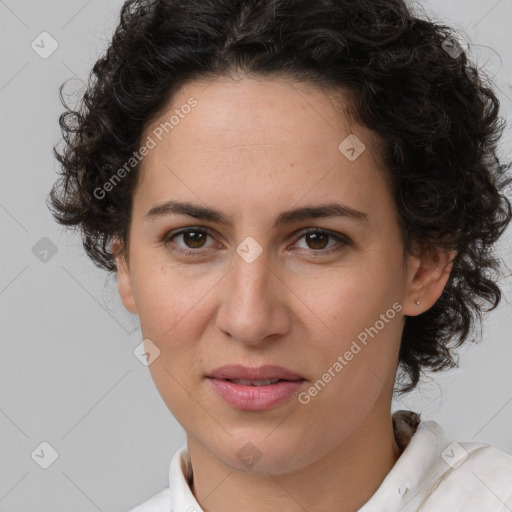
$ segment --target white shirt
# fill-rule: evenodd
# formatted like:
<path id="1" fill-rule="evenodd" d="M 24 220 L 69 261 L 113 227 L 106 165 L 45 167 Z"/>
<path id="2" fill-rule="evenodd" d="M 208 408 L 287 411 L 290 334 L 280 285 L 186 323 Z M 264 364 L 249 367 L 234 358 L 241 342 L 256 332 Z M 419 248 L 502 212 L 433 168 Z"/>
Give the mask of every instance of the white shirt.
<path id="1" fill-rule="evenodd" d="M 418 416 L 407 410 L 392 414 L 396 437 L 398 428 L 402 436 L 403 452 L 372 497 L 357 512 L 512 512 L 512 456 L 487 444 L 474 442 L 449 442 L 438 423 L 431 421 L 420 421 Z M 129 512 L 204 512 L 192 494 L 189 484 L 192 471 L 186 443 L 176 452 L 171 461 L 169 472 L 169 487 Z M 415 415 L 417 421 L 411 425 L 404 414 Z"/>

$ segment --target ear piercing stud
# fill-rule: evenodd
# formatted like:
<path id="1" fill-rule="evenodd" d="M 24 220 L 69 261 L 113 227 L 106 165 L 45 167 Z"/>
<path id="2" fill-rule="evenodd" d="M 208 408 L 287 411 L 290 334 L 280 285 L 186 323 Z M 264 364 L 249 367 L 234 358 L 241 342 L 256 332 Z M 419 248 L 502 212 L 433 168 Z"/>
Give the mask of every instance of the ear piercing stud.
<path id="1" fill-rule="evenodd" d="M 419 307 L 420 304 L 420 301 L 418 300 L 417 299 L 416 303 Z"/>

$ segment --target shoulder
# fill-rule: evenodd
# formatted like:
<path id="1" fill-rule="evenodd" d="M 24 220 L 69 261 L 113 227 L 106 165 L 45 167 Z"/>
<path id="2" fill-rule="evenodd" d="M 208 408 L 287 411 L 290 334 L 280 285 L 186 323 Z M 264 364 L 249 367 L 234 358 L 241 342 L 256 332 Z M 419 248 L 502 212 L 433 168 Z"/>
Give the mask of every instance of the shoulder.
<path id="1" fill-rule="evenodd" d="M 424 506 L 420 510 L 427 512 L 441 510 L 449 504 L 452 510 L 458 510 L 467 512 L 474 511 L 491 510 L 497 512 L 504 512 L 512 510 L 512 456 L 499 449 L 484 443 L 452 441 L 441 451 L 435 474 L 426 487 Z"/>
<path id="2" fill-rule="evenodd" d="M 484 511 L 505 512 L 512 512 L 512 456 L 505 452 L 486 443 L 449 440 L 438 423 L 434 421 L 419 421 L 419 415 L 406 411 L 401 411 L 393 417 L 397 444 L 404 446 L 402 454 L 373 497 L 360 512 L 380 512 L 384 510 L 407 512 L 438 512 L 443 509 L 453 512 L 480 512 Z"/>
<path id="3" fill-rule="evenodd" d="M 497 448 L 484 443 L 462 442 L 452 441 L 443 452 L 443 458 L 449 467 L 444 476 L 446 481 L 459 481 L 466 480 L 468 483 L 467 487 L 468 495 L 478 496 L 482 494 L 491 499 L 494 494 L 498 494 L 503 498 L 512 498 L 512 456 Z M 451 462 L 450 458 L 456 462 Z"/>
<path id="4" fill-rule="evenodd" d="M 170 494 L 170 489 L 171 488 L 167 487 L 146 501 L 134 508 L 128 512 L 169 512 Z"/>

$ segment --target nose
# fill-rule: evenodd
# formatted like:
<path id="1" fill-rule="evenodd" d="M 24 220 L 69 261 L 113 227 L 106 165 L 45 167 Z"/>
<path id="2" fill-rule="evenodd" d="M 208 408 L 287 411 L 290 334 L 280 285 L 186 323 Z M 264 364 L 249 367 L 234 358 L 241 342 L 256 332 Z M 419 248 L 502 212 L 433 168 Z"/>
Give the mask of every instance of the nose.
<path id="1" fill-rule="evenodd" d="M 222 332 L 227 336 L 247 345 L 259 345 L 289 331 L 291 318 L 287 302 L 290 296 L 290 291 L 277 271 L 270 268 L 268 255 L 264 251 L 255 260 L 249 263 L 237 254 L 234 256 L 232 269 L 223 280 L 223 285 L 220 290 L 221 302 L 216 319 L 218 328 Z"/>

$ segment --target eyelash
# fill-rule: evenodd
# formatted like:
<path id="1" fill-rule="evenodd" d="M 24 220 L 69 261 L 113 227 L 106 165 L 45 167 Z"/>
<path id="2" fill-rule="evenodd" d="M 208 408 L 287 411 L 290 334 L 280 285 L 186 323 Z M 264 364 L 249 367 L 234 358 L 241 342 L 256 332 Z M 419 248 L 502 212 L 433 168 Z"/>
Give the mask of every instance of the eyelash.
<path id="1" fill-rule="evenodd" d="M 297 241 L 309 234 L 322 234 L 334 239 L 341 243 L 341 247 L 336 246 L 336 245 L 327 249 L 310 249 L 313 253 L 320 254 L 331 254 L 329 253 L 340 251 L 344 246 L 351 245 L 351 240 L 346 236 L 322 229 L 318 228 L 307 228 L 294 235 L 297 237 Z M 208 229 L 197 227 L 188 227 L 166 234 L 161 241 L 162 241 L 166 247 L 170 241 L 177 247 L 171 249 L 174 251 L 187 256 L 200 256 L 202 251 L 209 250 L 200 248 L 196 249 L 184 249 L 172 242 L 172 239 L 180 235 L 192 232 L 196 232 L 205 233 L 213 238 L 213 234 Z"/>

